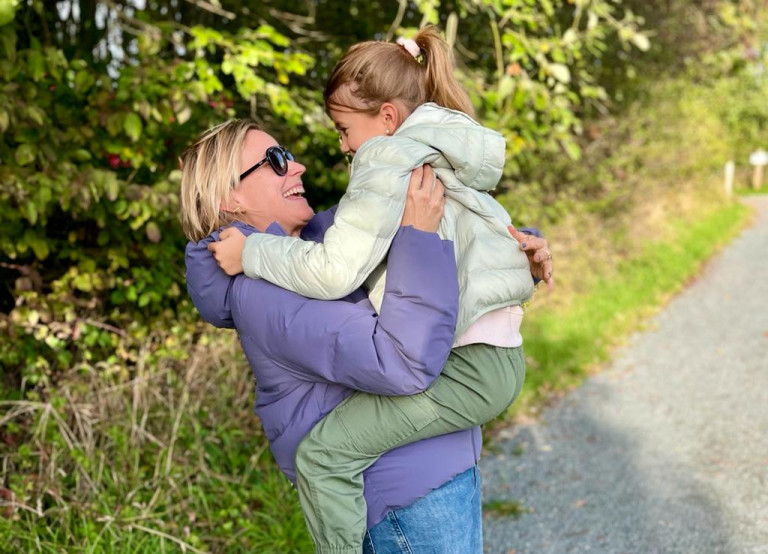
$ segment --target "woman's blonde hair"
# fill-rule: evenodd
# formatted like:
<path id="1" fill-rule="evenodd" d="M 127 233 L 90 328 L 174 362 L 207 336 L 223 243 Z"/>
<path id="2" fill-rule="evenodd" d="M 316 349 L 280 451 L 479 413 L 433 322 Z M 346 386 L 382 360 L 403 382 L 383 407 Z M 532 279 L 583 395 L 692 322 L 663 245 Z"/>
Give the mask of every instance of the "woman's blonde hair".
<path id="1" fill-rule="evenodd" d="M 450 47 L 434 26 L 425 26 L 413 39 L 420 50 L 421 62 L 403 47 L 393 42 L 369 41 L 353 45 L 336 65 L 326 86 L 324 93 L 326 109 L 339 106 L 369 113 L 378 113 L 382 104 L 396 99 L 401 101 L 410 112 L 423 103 L 430 102 L 474 116 L 474 109 L 468 96 L 453 75 L 453 55 Z"/>
<path id="2" fill-rule="evenodd" d="M 182 175 L 181 184 L 181 220 L 183 231 L 190 240 L 198 241 L 204 238 L 218 228 L 237 219 L 235 212 L 221 210 L 222 202 L 229 201 L 232 190 L 238 186 L 239 182 L 241 155 L 246 134 L 252 130 L 261 130 L 255 121 L 247 119 L 235 119 L 223 123 L 208 130 L 192 145 L 185 150 L 180 159 Z"/>

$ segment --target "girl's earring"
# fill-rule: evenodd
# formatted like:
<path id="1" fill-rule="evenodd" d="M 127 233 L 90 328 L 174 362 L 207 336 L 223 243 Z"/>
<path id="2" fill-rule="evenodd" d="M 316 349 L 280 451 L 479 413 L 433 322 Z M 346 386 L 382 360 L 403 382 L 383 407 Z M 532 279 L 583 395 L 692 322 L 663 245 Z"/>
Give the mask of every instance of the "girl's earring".
<path id="1" fill-rule="evenodd" d="M 386 130 L 386 134 L 388 135 L 390 134 L 390 130 L 388 127 Z"/>

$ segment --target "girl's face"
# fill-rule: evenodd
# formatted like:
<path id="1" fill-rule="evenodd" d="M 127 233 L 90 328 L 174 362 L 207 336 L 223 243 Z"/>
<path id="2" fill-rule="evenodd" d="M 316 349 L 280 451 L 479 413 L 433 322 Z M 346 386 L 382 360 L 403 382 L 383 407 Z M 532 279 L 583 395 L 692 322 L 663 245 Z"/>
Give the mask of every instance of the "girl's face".
<path id="1" fill-rule="evenodd" d="M 339 106 L 329 109 L 329 114 L 339 132 L 342 152 L 353 156 L 362 144 L 373 137 L 391 134 L 395 130 L 393 125 L 382 113 L 372 114 Z"/>
<path id="2" fill-rule="evenodd" d="M 296 161 L 287 161 L 287 173 L 282 176 L 277 175 L 269 163 L 265 163 L 243 179 L 230 195 L 235 205 L 242 215 L 245 222 L 263 231 L 273 222 L 277 222 L 289 235 L 297 236 L 315 213 L 303 196 L 304 190 L 301 177 L 307 168 Z M 240 172 L 244 172 L 265 158 L 267 148 L 278 145 L 275 139 L 263 131 L 251 130 L 246 134 L 241 155 Z"/>

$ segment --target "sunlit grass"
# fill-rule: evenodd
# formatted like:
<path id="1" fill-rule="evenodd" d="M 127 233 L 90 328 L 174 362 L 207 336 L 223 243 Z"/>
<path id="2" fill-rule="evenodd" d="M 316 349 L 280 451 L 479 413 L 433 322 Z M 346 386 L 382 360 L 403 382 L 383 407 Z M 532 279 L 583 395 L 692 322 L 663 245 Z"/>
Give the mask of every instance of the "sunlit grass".
<path id="1" fill-rule="evenodd" d="M 756 189 L 750 187 L 748 188 L 737 188 L 735 191 L 736 194 L 740 196 L 744 196 L 768 194 L 768 183 L 760 188 Z"/>

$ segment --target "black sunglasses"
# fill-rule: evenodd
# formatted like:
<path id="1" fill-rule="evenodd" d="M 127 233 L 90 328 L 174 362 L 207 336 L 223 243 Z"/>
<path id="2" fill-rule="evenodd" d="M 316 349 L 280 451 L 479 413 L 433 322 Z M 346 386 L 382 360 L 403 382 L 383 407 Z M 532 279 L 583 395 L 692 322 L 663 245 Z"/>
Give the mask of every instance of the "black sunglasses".
<path id="1" fill-rule="evenodd" d="M 288 161 L 294 161 L 294 156 L 282 146 L 277 145 L 267 148 L 265 158 L 260 161 L 248 169 L 239 176 L 239 180 L 241 181 L 264 164 L 268 162 L 273 171 L 279 176 L 285 176 L 288 170 Z"/>

